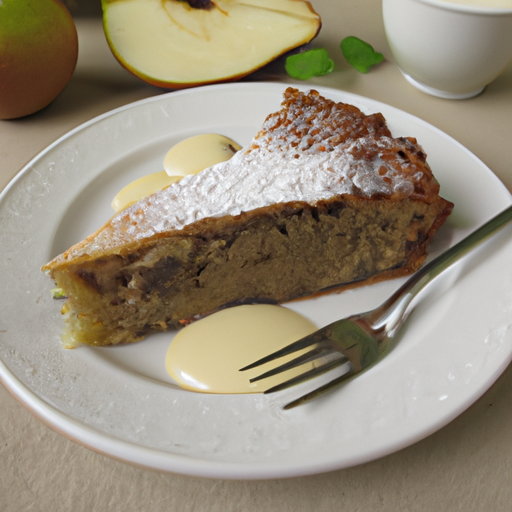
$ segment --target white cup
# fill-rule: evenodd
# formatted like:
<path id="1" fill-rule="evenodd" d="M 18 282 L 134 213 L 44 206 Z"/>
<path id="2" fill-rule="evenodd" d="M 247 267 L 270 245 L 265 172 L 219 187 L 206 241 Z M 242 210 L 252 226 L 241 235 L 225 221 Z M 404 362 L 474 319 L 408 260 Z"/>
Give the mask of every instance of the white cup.
<path id="1" fill-rule="evenodd" d="M 450 99 L 464 99 L 478 95 L 488 84 L 501 74 L 504 69 L 512 60 L 512 0 L 383 0 L 383 21 L 389 45 L 394 58 L 404 77 L 417 88 L 429 94 Z M 488 3 L 496 7 L 479 7 Z"/>

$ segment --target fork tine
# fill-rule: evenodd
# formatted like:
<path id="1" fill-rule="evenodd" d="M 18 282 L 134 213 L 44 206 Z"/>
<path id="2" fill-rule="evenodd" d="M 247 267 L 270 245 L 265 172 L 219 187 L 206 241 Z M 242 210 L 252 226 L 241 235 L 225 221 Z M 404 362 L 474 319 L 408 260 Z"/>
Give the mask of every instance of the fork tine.
<path id="1" fill-rule="evenodd" d="M 287 370 L 298 366 L 315 360 L 333 353 L 337 353 L 331 350 L 320 347 L 316 347 L 306 353 L 301 355 L 266 372 L 258 376 L 251 378 L 250 381 L 252 383 L 269 377 L 283 372 Z"/>
<path id="2" fill-rule="evenodd" d="M 286 381 L 270 388 L 264 391 L 264 394 L 272 393 L 283 390 L 295 385 L 299 384 L 322 374 L 328 371 L 344 364 L 348 361 L 346 357 L 341 357 L 327 362 L 322 365 L 305 372 Z"/>
<path id="3" fill-rule="evenodd" d="M 311 400 L 324 393 L 330 389 L 333 388 L 351 376 L 354 372 L 350 371 L 345 374 L 341 376 L 336 378 L 329 382 L 310 392 L 309 392 L 284 406 L 283 409 L 288 410 L 303 404 L 306 402 Z"/>
<path id="4" fill-rule="evenodd" d="M 336 386 L 353 375 L 353 371 L 349 371 L 341 376 L 336 378 L 329 382 L 312 391 L 307 393 L 304 395 L 285 405 L 282 409 L 288 410 L 303 404 L 306 402 L 311 400 L 324 393 L 330 389 Z"/>
<path id="5" fill-rule="evenodd" d="M 245 371 L 256 367 L 302 349 L 320 342 L 323 338 L 323 329 L 322 329 L 302 338 L 297 341 L 286 346 L 285 347 L 242 368 L 238 371 Z"/>

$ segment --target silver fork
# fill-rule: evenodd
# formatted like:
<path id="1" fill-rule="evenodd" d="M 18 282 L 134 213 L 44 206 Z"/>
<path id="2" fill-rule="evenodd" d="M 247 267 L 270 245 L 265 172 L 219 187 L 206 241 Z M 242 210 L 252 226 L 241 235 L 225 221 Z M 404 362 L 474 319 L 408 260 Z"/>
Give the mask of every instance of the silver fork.
<path id="1" fill-rule="evenodd" d="M 344 364 L 349 366 L 347 372 L 284 406 L 285 409 L 293 408 L 314 398 L 360 372 L 376 362 L 403 325 L 408 315 L 407 309 L 414 297 L 431 281 L 472 249 L 495 233 L 512 220 L 512 205 L 471 234 L 424 266 L 408 279 L 392 296 L 376 309 L 336 321 L 301 339 L 239 370 L 248 370 L 278 359 L 286 355 L 311 347 L 309 351 L 284 364 L 251 379 L 250 382 L 261 380 L 309 362 L 317 361 L 318 366 L 269 389 L 265 393 L 277 392 L 318 376 Z"/>

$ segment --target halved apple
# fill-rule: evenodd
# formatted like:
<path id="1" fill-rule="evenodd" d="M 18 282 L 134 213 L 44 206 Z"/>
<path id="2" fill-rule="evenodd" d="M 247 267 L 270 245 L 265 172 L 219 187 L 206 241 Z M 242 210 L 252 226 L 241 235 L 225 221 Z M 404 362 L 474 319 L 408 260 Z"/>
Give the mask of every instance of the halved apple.
<path id="1" fill-rule="evenodd" d="M 161 87 L 180 88 L 212 83 L 236 80 L 251 73 L 288 51 L 307 43 L 317 35 L 321 26 L 321 19 L 307 0 L 102 0 L 104 29 L 107 40 L 114 55 L 123 66 L 135 75 L 147 82 Z"/>

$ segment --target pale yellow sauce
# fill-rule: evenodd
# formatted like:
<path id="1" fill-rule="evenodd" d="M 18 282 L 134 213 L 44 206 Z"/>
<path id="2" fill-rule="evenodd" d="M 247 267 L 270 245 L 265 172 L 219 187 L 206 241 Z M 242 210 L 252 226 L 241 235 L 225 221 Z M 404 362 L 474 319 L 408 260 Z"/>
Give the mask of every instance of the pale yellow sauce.
<path id="1" fill-rule="evenodd" d="M 117 193 L 113 199 L 111 205 L 116 213 L 124 209 L 143 198 L 152 194 L 181 179 L 183 176 L 170 176 L 164 171 L 150 174 L 142 177 L 130 183 Z"/>
<path id="2" fill-rule="evenodd" d="M 449 3 L 466 6 L 483 8 L 492 9 L 512 9 L 512 0 L 440 0 Z"/>
<path id="3" fill-rule="evenodd" d="M 278 365 L 276 363 L 268 363 L 261 367 L 242 372 L 239 369 L 315 331 L 317 327 L 306 318 L 295 312 L 284 307 L 269 305 L 243 305 L 220 311 L 190 324 L 179 331 L 171 343 L 166 356 L 166 368 L 171 377 L 182 387 L 195 391 L 210 393 L 255 393 L 264 391 L 270 387 L 304 371 L 304 368 L 313 368 L 312 363 L 286 372 L 251 384 L 248 380 Z M 284 363 L 303 352 L 298 352 L 279 361 Z"/>
<path id="4" fill-rule="evenodd" d="M 195 174 L 206 168 L 229 159 L 242 147 L 227 137 L 217 134 L 202 134 L 185 139 L 171 148 L 166 155 L 164 159 L 164 168 L 169 176 L 184 176 L 190 174 Z"/>
<path id="5" fill-rule="evenodd" d="M 171 148 L 167 153 L 163 162 L 164 170 L 144 176 L 130 183 L 118 192 L 110 204 L 116 213 L 128 207 L 141 199 L 158 191 L 179 180 L 184 176 L 197 173 L 208 167 L 229 159 L 241 148 L 239 144 L 227 137 L 217 134 L 203 134 L 185 139 Z"/>

